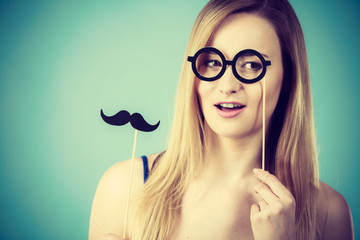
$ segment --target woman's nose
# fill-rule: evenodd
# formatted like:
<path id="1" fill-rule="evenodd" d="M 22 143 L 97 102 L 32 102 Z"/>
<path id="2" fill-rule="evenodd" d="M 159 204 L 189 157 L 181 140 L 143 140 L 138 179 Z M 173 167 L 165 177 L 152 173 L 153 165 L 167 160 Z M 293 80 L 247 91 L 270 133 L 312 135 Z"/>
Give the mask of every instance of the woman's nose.
<path id="1" fill-rule="evenodd" d="M 224 74 L 221 78 L 217 80 L 218 82 L 218 88 L 221 93 L 228 95 L 233 94 L 239 92 L 242 86 L 242 84 L 234 75 L 231 68 L 233 67 L 229 66 L 228 66 Z"/>

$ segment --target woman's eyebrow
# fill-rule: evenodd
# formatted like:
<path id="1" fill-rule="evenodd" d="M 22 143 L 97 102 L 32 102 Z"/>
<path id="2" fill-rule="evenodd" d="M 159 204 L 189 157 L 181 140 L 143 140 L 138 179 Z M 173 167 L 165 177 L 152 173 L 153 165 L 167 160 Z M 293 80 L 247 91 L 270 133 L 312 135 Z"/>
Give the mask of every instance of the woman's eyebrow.
<path id="1" fill-rule="evenodd" d="M 264 54 L 265 53 L 260 52 L 261 54 L 262 55 L 267 58 L 269 58 L 268 55 Z"/>
<path id="2" fill-rule="evenodd" d="M 260 52 L 259 52 L 263 57 L 268 58 L 270 57 L 264 53 Z M 247 53 L 242 56 L 254 56 L 254 54 L 252 53 Z"/>
<path id="3" fill-rule="evenodd" d="M 250 52 L 251 53 L 247 53 L 240 55 L 243 56 L 255 56 L 255 54 Z M 266 54 L 259 52 L 263 57 L 268 58 L 269 58 Z"/>

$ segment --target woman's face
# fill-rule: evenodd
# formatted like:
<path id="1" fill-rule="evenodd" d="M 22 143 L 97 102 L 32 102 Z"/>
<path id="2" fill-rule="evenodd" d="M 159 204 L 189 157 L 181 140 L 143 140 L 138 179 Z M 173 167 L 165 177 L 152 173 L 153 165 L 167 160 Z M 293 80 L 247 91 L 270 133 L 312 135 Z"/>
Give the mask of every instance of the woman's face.
<path id="1" fill-rule="evenodd" d="M 279 96 L 281 88 L 283 76 L 283 70 L 280 43 L 277 35 L 271 23 L 258 15 L 245 13 L 230 15 L 214 34 L 207 45 L 216 48 L 222 52 L 227 60 L 232 60 L 239 51 L 246 49 L 253 49 L 261 53 L 265 59 L 271 61 L 271 65 L 267 67 L 265 76 L 260 81 L 250 84 L 246 84 L 239 81 L 233 74 L 231 66 L 228 66 L 226 71 L 220 79 L 209 82 L 196 79 L 196 88 L 202 110 L 205 120 L 205 126 L 218 135 L 225 137 L 237 138 L 241 138 L 252 135 L 262 130 L 262 102 L 263 92 L 262 88 L 264 80 L 266 83 L 266 112 L 265 116 L 267 125 L 276 106 Z M 234 103 L 243 106 L 241 110 L 228 108 Z M 220 102 L 224 107 L 219 108 Z"/>

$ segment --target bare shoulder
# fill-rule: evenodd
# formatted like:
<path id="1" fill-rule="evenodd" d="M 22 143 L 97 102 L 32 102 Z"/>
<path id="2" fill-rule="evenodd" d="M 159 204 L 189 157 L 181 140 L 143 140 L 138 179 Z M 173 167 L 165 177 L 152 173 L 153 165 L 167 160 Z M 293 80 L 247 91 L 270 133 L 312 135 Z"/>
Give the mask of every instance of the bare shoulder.
<path id="1" fill-rule="evenodd" d="M 112 166 L 104 173 L 99 182 L 93 201 L 91 212 L 89 228 L 89 239 L 104 239 L 109 233 L 120 236 L 122 235 L 125 219 L 126 211 L 127 195 L 129 188 L 131 164 L 131 160 L 127 160 L 116 163 Z M 140 174 L 141 176 L 142 166 L 141 159 L 136 158 L 134 162 L 132 196 L 142 186 Z"/>
<path id="2" fill-rule="evenodd" d="M 318 219 L 320 223 L 320 230 L 322 239 L 327 239 L 331 240 L 333 239 L 350 240 L 354 239 L 354 235 L 352 219 L 351 212 L 346 200 L 341 194 L 328 185 L 320 181 L 320 186 L 317 205 Z"/>
<path id="3" fill-rule="evenodd" d="M 131 167 L 132 163 L 131 159 L 116 163 L 107 170 L 100 179 L 93 201 L 90 219 L 89 232 L 89 239 L 106 239 L 110 234 L 121 236 L 123 232 L 123 228 L 125 223 L 127 199 L 129 188 Z M 142 158 L 135 158 L 133 168 L 133 176 L 131 190 L 131 198 L 135 197 L 143 187 L 144 183 L 143 176 L 144 176 Z M 148 156 L 148 162 L 150 168 L 158 155 L 158 154 L 155 154 Z"/>

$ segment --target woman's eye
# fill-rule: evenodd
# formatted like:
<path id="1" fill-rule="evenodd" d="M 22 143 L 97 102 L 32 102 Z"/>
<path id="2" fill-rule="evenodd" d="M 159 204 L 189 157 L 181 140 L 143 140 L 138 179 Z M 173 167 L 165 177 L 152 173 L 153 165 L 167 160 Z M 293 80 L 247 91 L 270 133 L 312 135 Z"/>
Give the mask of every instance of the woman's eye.
<path id="1" fill-rule="evenodd" d="M 248 62 L 246 63 L 242 66 L 246 69 L 253 70 L 257 70 L 262 69 L 262 64 L 255 62 Z"/>
<path id="2" fill-rule="evenodd" d="M 221 67 L 221 62 L 220 62 L 216 60 L 208 60 L 204 62 L 204 65 L 207 67 L 212 68 L 217 67 Z"/>

